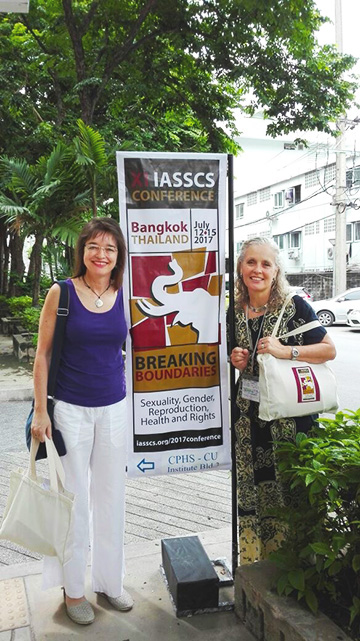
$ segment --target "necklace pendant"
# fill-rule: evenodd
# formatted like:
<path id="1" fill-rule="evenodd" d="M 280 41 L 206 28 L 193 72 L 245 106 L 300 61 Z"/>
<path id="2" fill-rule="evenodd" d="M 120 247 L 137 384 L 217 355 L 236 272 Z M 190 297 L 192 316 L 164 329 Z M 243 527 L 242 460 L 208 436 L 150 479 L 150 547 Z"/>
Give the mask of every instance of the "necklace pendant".
<path id="1" fill-rule="evenodd" d="M 95 306 L 98 308 L 102 307 L 103 306 L 103 302 L 99 297 L 95 302 Z"/>
<path id="2" fill-rule="evenodd" d="M 254 313 L 258 313 L 262 312 L 266 310 L 268 306 L 268 304 L 262 305 L 264 306 L 257 307 L 253 307 L 253 306 L 249 304 L 248 306 L 250 310 L 254 312 Z"/>

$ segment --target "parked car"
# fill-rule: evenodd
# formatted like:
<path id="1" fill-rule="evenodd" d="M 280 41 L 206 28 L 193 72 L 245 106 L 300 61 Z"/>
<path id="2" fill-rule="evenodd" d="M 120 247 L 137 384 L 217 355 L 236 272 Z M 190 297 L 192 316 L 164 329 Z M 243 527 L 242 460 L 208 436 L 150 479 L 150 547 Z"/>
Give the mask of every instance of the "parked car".
<path id="1" fill-rule="evenodd" d="M 300 296 L 308 302 L 310 302 L 312 301 L 312 297 L 310 293 L 307 291 L 305 287 L 303 287 L 291 286 L 290 288 L 293 293 Z"/>
<path id="2" fill-rule="evenodd" d="M 354 307 L 354 301 L 360 301 L 360 287 L 356 288 L 352 288 L 347 290 L 341 294 L 332 298 L 316 301 L 311 303 L 322 325 L 329 326 L 335 323 L 347 323 L 347 312 Z"/>
<path id="3" fill-rule="evenodd" d="M 356 330 L 360 330 L 360 300 L 358 301 L 354 301 L 352 305 L 352 308 L 348 310 L 347 315 L 347 324 L 351 329 Z"/>

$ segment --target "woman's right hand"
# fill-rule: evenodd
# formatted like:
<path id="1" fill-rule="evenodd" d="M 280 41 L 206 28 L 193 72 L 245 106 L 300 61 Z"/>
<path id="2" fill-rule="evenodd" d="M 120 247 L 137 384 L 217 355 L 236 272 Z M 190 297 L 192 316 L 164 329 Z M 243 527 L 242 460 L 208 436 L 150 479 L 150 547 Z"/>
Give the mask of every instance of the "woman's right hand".
<path id="1" fill-rule="evenodd" d="M 51 423 L 50 418 L 47 412 L 39 412 L 35 411 L 31 427 L 31 433 L 33 437 L 41 442 L 45 442 L 45 434 L 50 440 L 52 436 L 52 427 Z"/>
<path id="2" fill-rule="evenodd" d="M 239 347 L 232 349 L 232 351 L 230 357 L 231 362 L 233 366 L 241 371 L 243 371 L 246 367 L 248 362 L 249 356 L 249 350 L 247 349 L 243 349 Z"/>

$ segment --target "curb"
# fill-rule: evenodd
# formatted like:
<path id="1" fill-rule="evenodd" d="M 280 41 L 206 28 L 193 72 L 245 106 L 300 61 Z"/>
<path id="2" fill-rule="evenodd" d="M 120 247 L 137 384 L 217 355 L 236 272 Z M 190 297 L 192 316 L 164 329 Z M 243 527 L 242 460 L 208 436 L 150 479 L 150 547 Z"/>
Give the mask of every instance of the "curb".
<path id="1" fill-rule="evenodd" d="M 9 401 L 31 401 L 33 398 L 33 387 L 28 385 L 24 386 L 19 386 L 15 389 L 0 389 L 0 402 Z"/>
<path id="2" fill-rule="evenodd" d="M 271 590 L 277 571 L 273 563 L 266 561 L 260 561 L 254 564 L 240 567 L 236 570 L 235 585 L 235 611 L 246 627 L 258 641 L 328 641 L 332 640 L 347 641 L 352 641 L 337 625 L 321 612 L 315 615 L 291 597 L 279 596 Z"/>

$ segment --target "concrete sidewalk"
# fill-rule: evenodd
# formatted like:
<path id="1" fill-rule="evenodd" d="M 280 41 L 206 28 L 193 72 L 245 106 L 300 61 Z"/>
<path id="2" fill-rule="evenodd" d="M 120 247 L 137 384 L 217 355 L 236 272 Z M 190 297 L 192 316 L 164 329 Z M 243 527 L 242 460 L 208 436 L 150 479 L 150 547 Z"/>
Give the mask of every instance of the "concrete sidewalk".
<path id="1" fill-rule="evenodd" d="M 75 639 L 81 634 L 90 640 L 123 641 L 212 641 L 254 641 L 254 637 L 248 632 L 233 611 L 222 611 L 182 618 L 177 618 L 160 566 L 161 562 L 161 543 L 159 539 L 151 542 L 130 544 L 125 547 L 127 570 L 125 580 L 126 589 L 130 592 L 136 604 L 130 612 L 122 613 L 114 611 L 105 599 L 92 593 L 88 574 L 86 594 L 95 609 L 96 621 L 90 626 L 77 626 L 67 617 L 60 588 L 41 591 L 41 561 L 0 568 L 0 641 L 60 641 Z M 230 527 L 198 535 L 211 559 L 223 558 L 230 548 Z M 220 601 L 229 602 L 233 601 L 233 588 L 220 588 Z"/>
<path id="2" fill-rule="evenodd" d="M 221 611 L 184 618 L 177 618 L 161 569 L 161 538 L 172 536 L 191 536 L 197 531 L 205 530 L 199 536 L 210 559 L 223 558 L 231 565 L 231 530 L 229 510 L 229 479 L 225 471 L 167 478 L 130 479 L 127 483 L 126 569 L 125 586 L 135 600 L 134 608 L 128 613 L 117 612 L 101 597 L 91 591 L 89 570 L 86 593 L 96 612 L 96 621 L 90 626 L 77 626 L 66 616 L 61 589 L 41 590 L 42 561 L 26 561 L 14 564 L 11 558 L 20 557 L 20 549 L 9 544 L 9 550 L 4 550 L 3 558 L 8 565 L 0 565 L 0 641 L 66 641 L 82 635 L 89 639 L 103 639 L 107 641 L 201 641 L 254 641 L 254 637 L 248 632 L 233 611 Z M 24 401 L 32 398 L 32 376 L 30 367 L 18 364 L 12 356 L 12 339 L 0 336 L 0 401 Z M 14 446 L 1 453 L 2 474 L 1 482 L 6 495 L 9 470 L 16 463 L 23 466 L 28 456 L 23 445 L 23 451 L 18 451 L 17 439 L 23 441 L 23 425 L 12 432 L 14 421 L 5 421 L 3 428 Z M 220 601 L 231 603 L 233 599 L 233 588 L 220 588 Z M 4 506 L 5 495 L 0 492 L 0 514 Z M 10 404 L 4 403 L 2 409 L 9 416 Z"/>
<path id="3" fill-rule="evenodd" d="M 0 334 L 0 401 L 19 400 L 31 400 L 33 396 L 32 368 L 28 363 L 20 364 L 13 355 L 13 350 L 12 337 L 6 336 Z"/>

